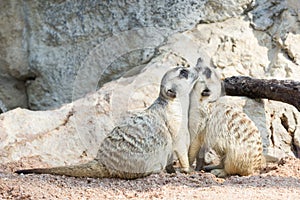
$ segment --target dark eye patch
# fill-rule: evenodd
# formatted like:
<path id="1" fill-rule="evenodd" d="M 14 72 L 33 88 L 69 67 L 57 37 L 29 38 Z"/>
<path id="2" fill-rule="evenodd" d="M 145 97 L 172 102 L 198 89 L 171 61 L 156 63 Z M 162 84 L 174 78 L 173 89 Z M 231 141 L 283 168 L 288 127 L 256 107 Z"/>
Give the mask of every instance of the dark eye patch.
<path id="1" fill-rule="evenodd" d="M 202 74 L 205 75 L 207 79 L 210 79 L 211 77 L 212 71 L 207 67 L 206 67 Z"/>
<path id="2" fill-rule="evenodd" d="M 187 80 L 188 77 L 189 71 L 185 69 L 181 69 L 179 77 L 182 78 L 186 78 Z"/>

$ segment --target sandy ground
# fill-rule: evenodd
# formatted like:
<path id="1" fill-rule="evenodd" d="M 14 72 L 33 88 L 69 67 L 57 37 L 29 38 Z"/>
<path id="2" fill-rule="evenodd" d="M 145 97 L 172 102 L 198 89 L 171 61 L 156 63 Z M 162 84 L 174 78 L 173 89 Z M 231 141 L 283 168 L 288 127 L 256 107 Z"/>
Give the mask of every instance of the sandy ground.
<path id="1" fill-rule="evenodd" d="M 278 164 L 274 164 L 270 165 L 263 170 L 261 174 L 246 177 L 232 176 L 225 179 L 220 179 L 209 173 L 199 172 L 194 172 L 188 175 L 179 173 L 173 174 L 168 174 L 164 173 L 158 174 L 154 174 L 145 178 L 133 180 L 107 179 L 78 178 L 48 175 L 19 175 L 12 173 L 13 169 L 25 167 L 20 163 L 16 163 L 5 165 L 0 165 L 0 199 L 206 199 L 252 199 L 278 199 L 282 200 L 289 199 L 300 199 L 300 159 L 292 158 L 285 158 Z"/>

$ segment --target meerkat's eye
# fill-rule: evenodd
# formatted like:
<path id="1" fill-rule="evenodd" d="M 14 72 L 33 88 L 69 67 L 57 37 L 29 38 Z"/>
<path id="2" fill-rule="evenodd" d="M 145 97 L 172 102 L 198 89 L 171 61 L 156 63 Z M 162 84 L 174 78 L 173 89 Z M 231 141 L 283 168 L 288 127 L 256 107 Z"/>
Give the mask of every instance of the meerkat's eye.
<path id="1" fill-rule="evenodd" d="M 167 95 L 167 96 L 172 98 L 176 98 L 176 93 L 173 89 L 169 89 L 169 91 L 168 89 L 166 93 Z"/>
<path id="2" fill-rule="evenodd" d="M 179 76 L 180 78 L 184 78 L 187 79 L 188 77 L 189 71 L 185 69 L 181 69 Z"/>

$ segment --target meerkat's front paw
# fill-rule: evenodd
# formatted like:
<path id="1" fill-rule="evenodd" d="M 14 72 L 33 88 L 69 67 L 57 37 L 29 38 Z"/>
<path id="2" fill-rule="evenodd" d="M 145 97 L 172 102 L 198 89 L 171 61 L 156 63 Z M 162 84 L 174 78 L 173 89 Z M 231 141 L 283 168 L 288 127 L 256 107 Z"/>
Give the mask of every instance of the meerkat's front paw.
<path id="1" fill-rule="evenodd" d="M 215 176 L 219 178 L 223 178 L 227 176 L 227 174 L 224 169 L 214 169 L 210 171 L 211 173 L 215 175 Z"/>
<path id="2" fill-rule="evenodd" d="M 194 169 L 190 167 L 186 168 L 181 168 L 180 171 L 181 173 L 185 173 L 188 174 L 195 171 L 194 170 Z"/>

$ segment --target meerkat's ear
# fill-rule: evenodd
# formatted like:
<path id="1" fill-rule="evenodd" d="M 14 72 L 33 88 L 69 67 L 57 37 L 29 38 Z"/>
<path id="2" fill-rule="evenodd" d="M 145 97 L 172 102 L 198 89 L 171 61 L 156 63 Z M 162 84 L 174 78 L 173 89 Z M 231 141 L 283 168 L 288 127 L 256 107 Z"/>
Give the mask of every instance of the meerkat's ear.
<path id="1" fill-rule="evenodd" d="M 166 95 L 171 98 L 176 98 L 176 91 L 173 89 L 169 89 L 166 91 Z"/>
<path id="2" fill-rule="evenodd" d="M 199 57 L 197 61 L 196 68 L 197 69 L 201 72 L 201 74 L 205 76 L 207 78 L 205 79 L 210 79 L 212 75 L 213 72 L 212 71 L 204 62 L 203 58 Z"/>
<path id="3" fill-rule="evenodd" d="M 196 68 L 197 69 L 201 71 L 202 71 L 203 65 L 202 67 L 203 63 L 203 60 L 200 56 L 197 61 Z"/>

